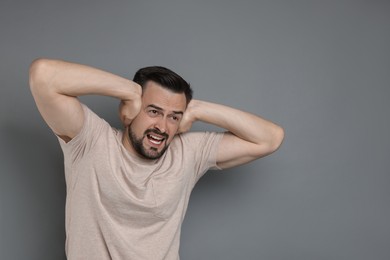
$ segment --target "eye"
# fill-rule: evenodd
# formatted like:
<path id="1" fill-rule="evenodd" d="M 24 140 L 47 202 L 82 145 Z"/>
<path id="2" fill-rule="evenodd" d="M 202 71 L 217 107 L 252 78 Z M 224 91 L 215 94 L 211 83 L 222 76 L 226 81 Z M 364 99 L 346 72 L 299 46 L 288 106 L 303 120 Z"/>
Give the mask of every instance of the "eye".
<path id="1" fill-rule="evenodd" d="M 176 123 L 180 121 L 181 117 L 176 115 L 171 115 L 170 118 L 172 121 Z"/>
<path id="2" fill-rule="evenodd" d="M 152 109 L 148 111 L 149 116 L 154 117 L 158 115 L 159 115 L 159 111 L 154 109 Z"/>

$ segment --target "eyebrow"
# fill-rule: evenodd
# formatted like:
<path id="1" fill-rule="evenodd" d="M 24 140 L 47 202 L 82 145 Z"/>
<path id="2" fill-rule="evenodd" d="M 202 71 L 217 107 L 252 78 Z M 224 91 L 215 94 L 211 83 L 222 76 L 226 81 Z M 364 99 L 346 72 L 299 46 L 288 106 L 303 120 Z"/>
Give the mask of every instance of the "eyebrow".
<path id="1" fill-rule="evenodd" d="M 153 108 L 160 111 L 164 111 L 164 109 L 156 105 L 152 104 L 151 104 L 146 107 L 148 108 Z M 179 114 L 183 115 L 184 113 L 181 111 L 171 111 L 175 114 Z"/>

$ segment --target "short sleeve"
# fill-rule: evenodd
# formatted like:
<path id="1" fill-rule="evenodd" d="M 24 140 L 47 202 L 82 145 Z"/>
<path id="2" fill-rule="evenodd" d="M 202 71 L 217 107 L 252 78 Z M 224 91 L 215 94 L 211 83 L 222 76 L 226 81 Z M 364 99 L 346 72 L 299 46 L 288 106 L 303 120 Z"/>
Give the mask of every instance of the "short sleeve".
<path id="1" fill-rule="evenodd" d="M 223 136 L 223 133 L 213 132 L 191 132 L 182 135 L 185 145 L 185 152 L 192 154 L 195 165 L 196 175 L 196 181 L 206 172 L 210 169 L 215 170 L 221 169 L 218 167 L 216 162 L 217 158 L 217 153 L 220 142 Z"/>
<path id="2" fill-rule="evenodd" d="M 104 130 L 105 128 L 109 129 L 110 127 L 107 122 L 98 116 L 87 107 L 86 105 L 82 104 L 84 115 L 84 120 L 82 128 L 78 134 L 71 140 L 67 143 L 59 137 L 57 137 L 60 143 L 64 156 L 65 164 L 72 165 L 76 162 L 82 158 L 91 151 Z"/>

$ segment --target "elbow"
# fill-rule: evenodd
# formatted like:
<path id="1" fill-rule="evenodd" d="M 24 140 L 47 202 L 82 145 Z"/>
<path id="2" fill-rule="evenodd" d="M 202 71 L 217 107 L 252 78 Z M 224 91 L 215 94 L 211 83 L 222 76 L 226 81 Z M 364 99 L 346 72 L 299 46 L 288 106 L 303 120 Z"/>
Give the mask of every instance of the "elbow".
<path id="1" fill-rule="evenodd" d="M 253 153 L 252 155 L 254 159 L 258 159 L 271 154 L 277 150 L 278 150 L 282 143 L 284 139 L 284 131 L 283 127 L 275 126 L 268 140 L 262 142 L 256 146 L 258 148 L 254 149 L 253 148 Z"/>
<path id="2" fill-rule="evenodd" d="M 265 152 L 266 155 L 270 154 L 278 150 L 282 143 L 283 142 L 285 133 L 283 128 L 277 125 L 273 131 L 271 139 L 265 147 L 266 151 Z"/>
<path id="3" fill-rule="evenodd" d="M 41 87 L 44 86 L 47 81 L 48 76 L 49 72 L 48 67 L 49 60 L 41 58 L 34 60 L 31 64 L 29 70 L 29 83 L 31 91 L 35 91 L 37 87 Z"/>
<path id="4" fill-rule="evenodd" d="M 277 126 L 274 132 L 273 139 L 270 146 L 271 152 L 271 153 L 277 150 L 278 150 L 282 143 L 284 139 L 285 133 L 283 128 L 279 126 Z"/>

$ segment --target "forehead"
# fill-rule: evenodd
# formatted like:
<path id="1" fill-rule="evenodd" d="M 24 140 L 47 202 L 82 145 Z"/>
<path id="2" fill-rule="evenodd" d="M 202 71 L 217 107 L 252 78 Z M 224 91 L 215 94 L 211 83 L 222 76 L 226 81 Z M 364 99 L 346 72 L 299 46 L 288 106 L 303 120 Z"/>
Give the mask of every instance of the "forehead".
<path id="1" fill-rule="evenodd" d="M 164 88 L 160 85 L 152 81 L 148 81 L 145 85 L 143 89 L 142 100 L 143 106 L 146 107 L 150 105 L 155 105 L 167 111 L 180 111 L 184 112 L 186 108 L 186 98 L 184 93 L 175 93 L 168 89 Z"/>

